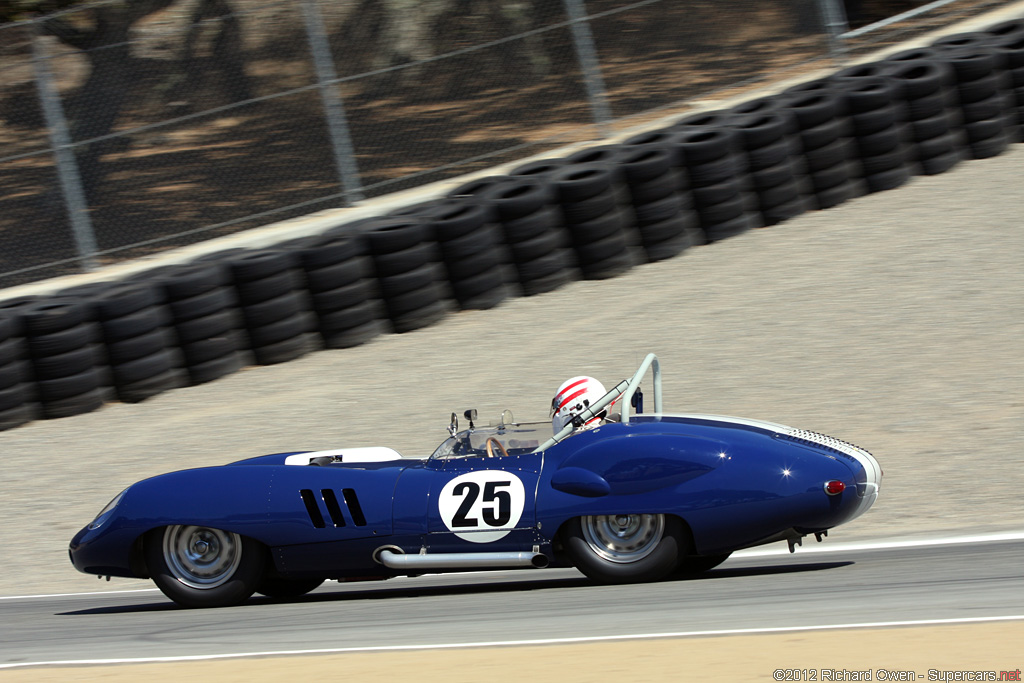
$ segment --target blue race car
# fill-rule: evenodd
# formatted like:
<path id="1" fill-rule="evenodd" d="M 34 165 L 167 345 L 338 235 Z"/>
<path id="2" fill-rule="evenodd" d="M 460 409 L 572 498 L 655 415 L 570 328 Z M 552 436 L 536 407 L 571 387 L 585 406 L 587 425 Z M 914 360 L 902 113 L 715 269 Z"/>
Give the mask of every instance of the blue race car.
<path id="1" fill-rule="evenodd" d="M 776 541 L 788 541 L 791 549 L 809 533 L 817 536 L 864 513 L 876 499 L 882 472 L 875 458 L 863 449 L 824 435 L 757 420 L 662 412 L 660 363 L 650 353 L 635 374 L 577 413 L 553 436 L 551 423 L 514 423 L 507 411 L 497 426 L 474 426 L 475 411 L 466 411 L 470 428 L 460 431 L 453 413 L 448 438 L 426 459 L 405 458 L 388 447 L 267 455 L 220 466 L 173 472 L 138 482 L 115 497 L 70 543 L 71 562 L 80 572 L 152 579 L 170 599 L 188 608 L 236 605 L 256 592 L 273 597 L 294 597 L 309 592 L 326 580 L 357 581 L 436 572 L 510 568 L 576 567 L 594 581 L 608 583 L 656 581 L 677 573 L 698 573 L 719 565 L 735 550 Z M 652 370 L 654 413 L 644 413 L 640 381 Z M 616 402 L 621 415 L 595 423 Z"/>

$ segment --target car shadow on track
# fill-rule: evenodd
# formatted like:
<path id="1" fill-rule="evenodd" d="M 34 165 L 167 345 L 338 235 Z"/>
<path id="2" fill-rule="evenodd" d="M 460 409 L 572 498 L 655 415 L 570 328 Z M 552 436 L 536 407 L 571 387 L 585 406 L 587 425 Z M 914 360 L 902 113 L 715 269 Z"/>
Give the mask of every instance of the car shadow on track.
<path id="1" fill-rule="evenodd" d="M 525 580 L 482 580 L 461 576 L 462 583 L 446 583 L 442 585 L 415 585 L 415 579 L 402 579 L 402 586 L 376 581 L 371 587 L 364 584 L 342 584 L 340 588 L 329 588 L 296 598 L 271 598 L 255 596 L 237 607 L 224 609 L 235 609 L 265 605 L 308 604 L 376 600 L 389 600 L 418 597 L 439 597 L 512 593 L 528 591 L 584 588 L 601 590 L 618 586 L 602 586 L 571 570 L 567 570 L 558 578 L 533 578 Z M 729 568 L 721 567 L 696 575 L 685 575 L 671 578 L 667 582 L 684 582 L 702 580 L 713 580 L 818 571 L 838 568 L 855 564 L 851 561 L 843 561 Z M 58 613 L 58 616 L 106 615 L 186 610 L 168 601 L 123 605 L 110 605 Z"/>

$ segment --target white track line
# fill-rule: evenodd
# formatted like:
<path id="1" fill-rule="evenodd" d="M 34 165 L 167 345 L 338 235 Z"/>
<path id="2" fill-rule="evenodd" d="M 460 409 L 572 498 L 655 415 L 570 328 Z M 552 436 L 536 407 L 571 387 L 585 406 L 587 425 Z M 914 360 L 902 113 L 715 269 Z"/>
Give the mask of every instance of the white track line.
<path id="1" fill-rule="evenodd" d="M 916 627 L 1015 621 L 1024 621 L 1023 615 L 1018 615 L 905 621 L 871 622 L 797 626 L 673 632 L 503 641 L 486 641 L 470 643 L 451 643 L 289 650 L 162 657 L 62 660 L 0 664 L 0 669 L 6 669 L 36 666 L 71 666 L 181 662 L 260 657 L 385 652 L 460 649 L 473 648 L 521 646 L 540 646 L 628 640 L 772 634 L 798 632 L 873 628 Z"/>
<path id="2" fill-rule="evenodd" d="M 995 533 L 950 537 L 943 537 L 913 540 L 886 540 L 799 546 L 795 554 L 834 552 L 883 550 L 965 544 L 990 543 L 1024 540 L 1024 531 Z M 0 596 L 0 600 L 39 599 L 103 595 L 113 595 L 152 592 L 157 592 L 157 588 L 71 593 L 26 595 L 18 596 Z M 788 549 L 784 547 L 768 549 L 751 549 L 739 551 L 732 555 L 735 559 L 790 555 Z M 502 569 L 489 572 L 459 572 L 465 574 L 499 573 Z M 396 579 L 403 579 L 408 577 L 396 577 Z"/>

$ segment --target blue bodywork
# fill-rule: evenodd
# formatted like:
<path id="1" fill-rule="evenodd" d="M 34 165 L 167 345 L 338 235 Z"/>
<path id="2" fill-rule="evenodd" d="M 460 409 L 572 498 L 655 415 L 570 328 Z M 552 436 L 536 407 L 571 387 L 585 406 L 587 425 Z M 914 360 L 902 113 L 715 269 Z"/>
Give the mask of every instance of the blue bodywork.
<path id="1" fill-rule="evenodd" d="M 882 474 L 870 454 L 842 441 L 769 423 L 713 416 L 649 414 L 579 432 L 552 445 L 538 448 L 537 439 L 549 425 L 504 425 L 458 432 L 429 458 L 366 462 L 327 461 L 318 466 L 296 465 L 296 454 L 269 455 L 220 466 L 173 472 L 135 483 L 114 505 L 76 535 L 69 546 L 72 563 L 81 572 L 102 575 L 148 577 L 141 547 L 148 532 L 170 525 L 197 525 L 238 533 L 268 547 L 274 571 L 282 577 L 379 578 L 406 573 L 380 564 L 375 553 L 386 546 L 407 554 L 538 551 L 548 557 L 551 566 L 565 566 L 558 533 L 576 516 L 662 513 L 680 518 L 691 536 L 693 553 L 712 556 L 776 540 L 794 540 L 830 529 L 864 512 L 873 503 Z M 491 435 L 508 451 L 489 458 L 479 443 Z M 842 482 L 841 493 L 826 492 L 827 482 Z"/>

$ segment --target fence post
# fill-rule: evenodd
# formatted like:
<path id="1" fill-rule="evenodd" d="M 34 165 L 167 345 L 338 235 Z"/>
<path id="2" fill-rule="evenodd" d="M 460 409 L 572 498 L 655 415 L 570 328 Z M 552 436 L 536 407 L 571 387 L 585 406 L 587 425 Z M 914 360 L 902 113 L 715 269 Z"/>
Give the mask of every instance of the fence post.
<path id="1" fill-rule="evenodd" d="M 583 0 L 563 0 L 569 18 L 574 45 L 580 64 L 594 119 L 600 135 L 606 138 L 610 133 L 609 124 L 612 118 L 595 45 L 587 17 Z"/>
<path id="2" fill-rule="evenodd" d="M 96 270 L 99 266 L 96 258 L 97 246 L 78 166 L 74 153 L 67 123 L 53 79 L 46 47 L 35 23 L 31 30 L 32 60 L 39 98 L 55 157 L 57 174 L 81 266 L 86 271 Z"/>
<path id="3" fill-rule="evenodd" d="M 818 7 L 828 40 L 830 56 L 837 65 L 841 65 L 845 62 L 846 48 L 843 36 L 849 29 L 846 15 L 841 0 L 818 0 Z"/>
<path id="4" fill-rule="evenodd" d="M 344 205 L 348 206 L 351 202 L 364 199 L 361 187 L 361 182 L 343 104 L 338 93 L 337 77 L 322 17 L 316 0 L 300 0 L 308 38 L 313 58 L 337 169 L 344 194 Z"/>

